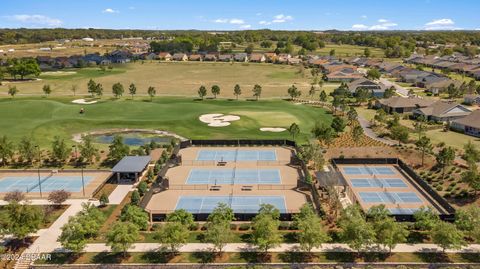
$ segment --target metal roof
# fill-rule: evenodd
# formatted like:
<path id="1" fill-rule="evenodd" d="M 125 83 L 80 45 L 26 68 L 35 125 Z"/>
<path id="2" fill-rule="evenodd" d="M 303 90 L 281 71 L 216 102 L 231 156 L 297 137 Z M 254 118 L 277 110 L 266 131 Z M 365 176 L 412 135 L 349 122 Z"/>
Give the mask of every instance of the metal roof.
<path id="1" fill-rule="evenodd" d="M 149 163 L 151 161 L 151 157 L 149 156 L 126 156 L 121 160 L 112 168 L 112 172 L 127 173 L 133 173 L 138 172 L 136 173 L 142 172 Z"/>

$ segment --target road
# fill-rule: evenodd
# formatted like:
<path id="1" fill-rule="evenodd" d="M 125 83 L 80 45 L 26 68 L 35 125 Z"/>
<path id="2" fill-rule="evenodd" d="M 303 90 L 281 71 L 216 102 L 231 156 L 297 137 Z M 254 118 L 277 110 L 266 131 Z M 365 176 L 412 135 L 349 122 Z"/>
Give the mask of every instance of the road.
<path id="1" fill-rule="evenodd" d="M 380 82 L 387 86 L 389 88 L 393 86 L 396 90 L 397 94 L 401 96 L 402 97 L 407 97 L 409 96 L 408 91 L 409 93 L 409 90 L 401 86 L 394 82 L 392 82 L 384 78 L 380 78 Z"/>

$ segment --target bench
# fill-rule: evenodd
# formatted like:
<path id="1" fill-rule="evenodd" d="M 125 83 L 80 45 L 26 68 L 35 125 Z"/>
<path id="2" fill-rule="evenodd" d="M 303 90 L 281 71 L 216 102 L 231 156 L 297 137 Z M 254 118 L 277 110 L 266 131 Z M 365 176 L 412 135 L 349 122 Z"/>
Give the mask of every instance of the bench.
<path id="1" fill-rule="evenodd" d="M 219 191 L 221 188 L 221 186 L 211 186 L 210 189 L 210 191 Z"/>
<path id="2" fill-rule="evenodd" d="M 243 191 L 252 191 L 253 187 L 254 186 L 242 186 L 241 189 Z"/>
<path id="3" fill-rule="evenodd" d="M 223 161 L 219 161 L 217 164 L 217 166 L 224 166 L 228 163 L 224 161 Z"/>

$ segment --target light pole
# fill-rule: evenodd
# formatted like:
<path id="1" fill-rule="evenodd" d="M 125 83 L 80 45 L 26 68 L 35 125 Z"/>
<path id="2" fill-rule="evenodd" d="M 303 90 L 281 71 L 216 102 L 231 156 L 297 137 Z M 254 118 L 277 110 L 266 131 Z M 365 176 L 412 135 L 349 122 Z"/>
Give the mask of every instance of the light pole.
<path id="1" fill-rule="evenodd" d="M 82 188 L 83 193 L 83 197 L 85 197 L 85 193 L 84 176 L 83 167 L 83 163 L 80 163 L 81 171 Z M 75 152 L 76 163 L 78 166 L 79 162 L 78 153 L 77 149 L 77 145 L 73 145 L 72 147 L 74 148 Z"/>
<path id="2" fill-rule="evenodd" d="M 35 146 L 35 147 L 37 151 L 38 155 L 38 170 L 37 168 L 38 180 L 40 196 L 42 199 L 42 190 L 41 185 L 40 172 L 41 158 L 40 153 L 40 149 L 38 145 Z"/>

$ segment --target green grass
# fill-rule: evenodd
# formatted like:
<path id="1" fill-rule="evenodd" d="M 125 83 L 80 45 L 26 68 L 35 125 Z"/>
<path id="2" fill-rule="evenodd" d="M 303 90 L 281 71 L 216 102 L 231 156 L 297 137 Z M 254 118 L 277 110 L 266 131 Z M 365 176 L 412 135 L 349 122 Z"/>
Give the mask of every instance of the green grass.
<path id="1" fill-rule="evenodd" d="M 362 56 L 364 53 L 364 49 L 368 47 L 363 46 L 349 45 L 326 44 L 325 48 L 317 49 L 316 52 L 322 55 L 328 55 L 333 48 L 335 51 L 335 55 L 339 57 L 345 57 Z M 371 53 L 371 57 L 374 58 L 381 58 L 385 57 L 384 51 L 381 49 L 377 48 L 369 47 Z"/>
<path id="2" fill-rule="evenodd" d="M 278 100 L 243 101 L 213 100 L 196 101 L 188 98 L 162 97 L 157 98 L 152 102 L 138 99 L 134 100 L 123 99 L 115 100 L 102 99 L 100 103 L 83 106 L 87 112 L 83 115 L 78 114 L 81 106 L 70 103 L 71 99 L 22 98 L 6 99 L 0 99 L 0 113 L 3 117 L 0 121 L 0 135 L 7 135 L 10 139 L 17 141 L 24 136 L 32 136 L 42 147 L 49 146 L 54 136 L 61 136 L 69 142 L 73 134 L 93 130 L 115 128 L 138 128 L 164 130 L 170 131 L 191 139 L 283 139 L 290 138 L 288 132 L 277 133 L 261 132 L 258 128 L 265 127 L 287 127 L 295 121 L 301 128 L 300 142 L 310 138 L 310 131 L 316 121 L 330 122 L 331 117 L 325 110 L 302 105 L 296 105 L 286 101 Z M 198 120 L 199 115 L 209 113 L 238 113 L 242 118 L 238 121 L 233 122 L 229 127 L 210 127 Z"/>

